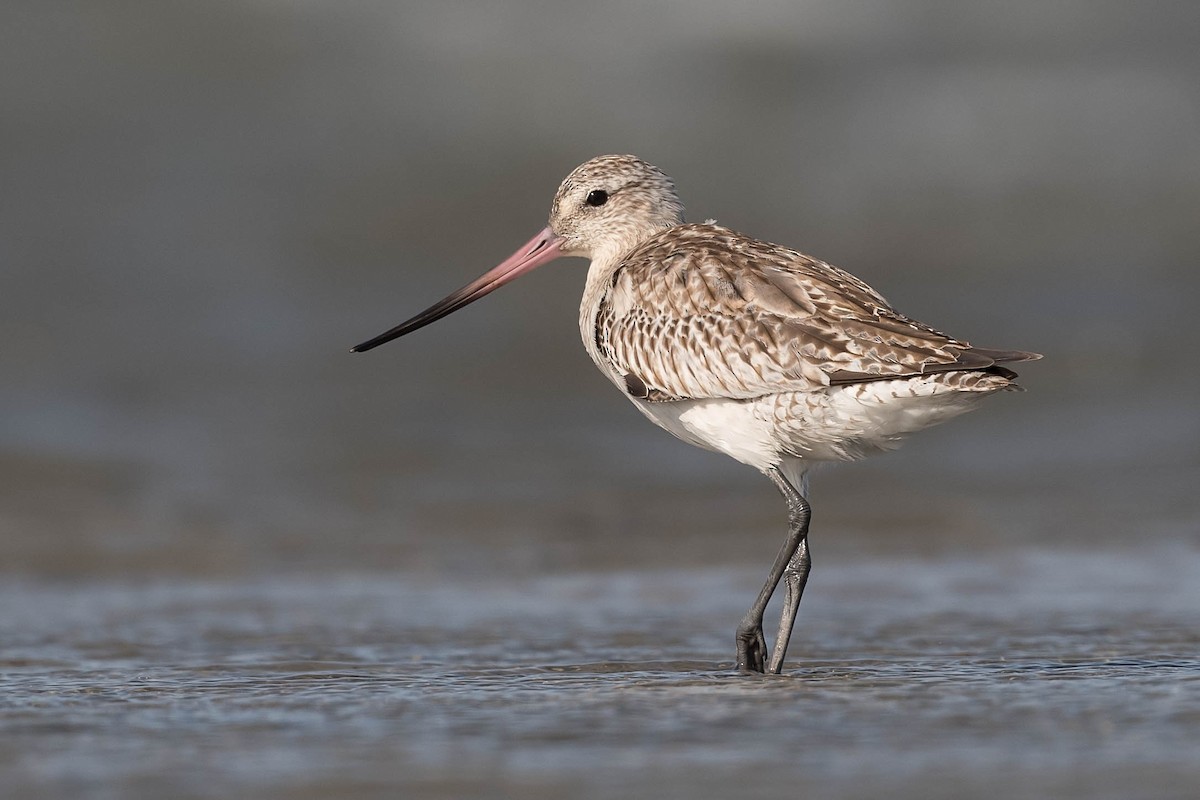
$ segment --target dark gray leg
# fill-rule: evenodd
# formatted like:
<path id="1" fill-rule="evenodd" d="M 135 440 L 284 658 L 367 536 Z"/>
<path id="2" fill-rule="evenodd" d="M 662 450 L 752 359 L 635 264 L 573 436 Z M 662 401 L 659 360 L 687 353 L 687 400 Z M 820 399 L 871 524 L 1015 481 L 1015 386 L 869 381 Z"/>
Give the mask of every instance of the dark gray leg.
<path id="1" fill-rule="evenodd" d="M 811 567 L 811 560 L 806 536 L 801 539 L 784 573 L 783 578 L 785 589 L 784 604 L 775 645 L 768 669 L 771 674 L 780 674 L 799 605 Z"/>
<path id="2" fill-rule="evenodd" d="M 783 620 L 787 625 L 779 630 L 769 670 L 777 674 L 780 670 L 802 591 L 807 578 L 809 563 L 806 540 L 810 516 L 810 508 L 806 500 L 782 475 L 775 467 L 766 472 L 783 495 L 788 505 L 789 519 L 789 530 L 787 538 L 777 554 L 766 582 L 738 627 L 736 636 L 737 670 L 745 672 L 763 672 L 767 669 L 765 640 L 762 629 L 763 617 L 768 603 L 781 578 L 788 575 Z"/>

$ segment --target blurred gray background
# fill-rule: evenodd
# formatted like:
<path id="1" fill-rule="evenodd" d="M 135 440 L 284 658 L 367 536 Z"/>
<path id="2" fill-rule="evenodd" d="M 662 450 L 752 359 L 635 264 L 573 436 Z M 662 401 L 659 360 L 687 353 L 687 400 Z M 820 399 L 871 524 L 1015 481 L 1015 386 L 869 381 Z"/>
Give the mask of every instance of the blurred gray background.
<path id="1" fill-rule="evenodd" d="M 1048 358 L 1022 369 L 1027 395 L 998 397 L 973 416 L 919 436 L 902 454 L 816 476 L 814 547 L 923 547 L 965 536 L 1051 544 L 1096 537 L 1115 544 L 1198 535 L 1194 492 L 1200 460 L 1192 316 L 1200 240 L 1200 8 L 1194 4 L 877 2 L 577 4 L 433 2 L 17 2 L 5 4 L 0 32 L 0 326 L 1 570 L 33 574 L 226 573 L 284 569 L 556 570 L 588 564 L 765 556 L 774 539 L 747 550 L 744 532 L 778 527 L 782 513 L 770 484 L 736 463 L 686 447 L 646 423 L 595 372 L 578 343 L 575 319 L 585 263 L 561 261 L 425 332 L 364 356 L 345 352 L 490 267 L 543 224 L 554 188 L 575 164 L 603 152 L 635 152 L 674 175 L 689 212 L 810 253 L 861 275 L 907 313 L 981 345 L 1041 350 Z"/>

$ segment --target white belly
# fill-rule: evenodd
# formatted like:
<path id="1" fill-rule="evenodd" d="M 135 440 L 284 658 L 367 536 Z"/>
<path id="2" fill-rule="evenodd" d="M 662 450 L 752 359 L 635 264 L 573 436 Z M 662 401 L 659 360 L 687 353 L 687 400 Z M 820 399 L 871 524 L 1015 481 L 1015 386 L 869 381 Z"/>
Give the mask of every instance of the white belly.
<path id="1" fill-rule="evenodd" d="M 906 435 L 949 419 L 971 409 L 978 399 L 1005 387 L 1006 381 L 979 380 L 990 376 L 965 373 L 946 373 L 894 381 L 881 381 L 807 392 L 783 393 L 745 400 L 716 399 L 653 403 L 631 398 L 637 407 L 654 422 L 681 439 L 695 445 L 726 454 L 761 471 L 795 458 L 805 462 L 854 460 L 898 447 Z M 958 379 L 970 374 L 970 380 Z"/>

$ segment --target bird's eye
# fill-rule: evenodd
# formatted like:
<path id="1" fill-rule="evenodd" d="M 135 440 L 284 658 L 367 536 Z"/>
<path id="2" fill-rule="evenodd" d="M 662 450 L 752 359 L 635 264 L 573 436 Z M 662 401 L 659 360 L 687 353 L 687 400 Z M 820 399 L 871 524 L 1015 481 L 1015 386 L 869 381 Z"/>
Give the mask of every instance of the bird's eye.
<path id="1" fill-rule="evenodd" d="M 598 207 L 604 205 L 608 199 L 608 193 L 603 190 L 596 189 L 589 192 L 586 198 L 586 202 L 589 206 Z"/>

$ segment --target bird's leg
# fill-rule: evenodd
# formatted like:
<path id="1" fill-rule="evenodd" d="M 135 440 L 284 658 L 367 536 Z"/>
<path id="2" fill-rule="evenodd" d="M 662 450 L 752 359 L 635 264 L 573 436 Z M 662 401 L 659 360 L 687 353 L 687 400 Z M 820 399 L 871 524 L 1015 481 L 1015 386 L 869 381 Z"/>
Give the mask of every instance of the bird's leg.
<path id="1" fill-rule="evenodd" d="M 811 566 L 807 537 L 812 508 L 803 496 L 776 469 L 768 473 L 787 501 L 789 516 L 789 542 L 793 542 L 794 546 L 782 575 L 785 588 L 784 604 L 775 645 L 767 671 L 773 674 L 780 674 L 801 598 L 806 584 Z"/>
<path id="2" fill-rule="evenodd" d="M 782 613 L 774 649 L 767 671 L 773 674 L 780 674 L 798 609 L 811 566 L 811 562 L 806 534 L 801 539 L 784 572 L 783 579 L 785 590 Z M 803 524 L 806 530 L 808 514 L 806 510 Z"/>
<path id="3" fill-rule="evenodd" d="M 810 512 L 808 502 L 782 475 L 776 467 L 766 472 L 784 496 L 789 510 L 789 533 L 774 561 L 767 580 L 737 629 L 736 639 L 737 669 L 743 672 L 764 672 L 767 666 L 765 641 L 762 626 L 765 609 L 777 585 L 785 574 L 798 576 L 798 580 L 789 576 L 787 599 L 791 612 L 785 607 L 784 615 L 788 625 L 786 631 L 781 628 L 771 662 L 772 672 L 778 673 L 790 634 L 796 608 L 807 576 L 808 558 L 806 541 Z M 798 558 L 803 551 L 803 559 Z"/>

